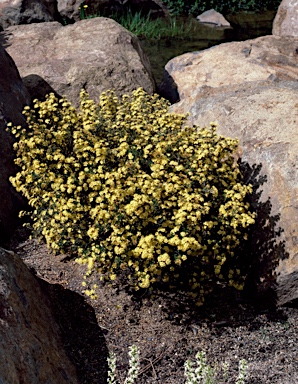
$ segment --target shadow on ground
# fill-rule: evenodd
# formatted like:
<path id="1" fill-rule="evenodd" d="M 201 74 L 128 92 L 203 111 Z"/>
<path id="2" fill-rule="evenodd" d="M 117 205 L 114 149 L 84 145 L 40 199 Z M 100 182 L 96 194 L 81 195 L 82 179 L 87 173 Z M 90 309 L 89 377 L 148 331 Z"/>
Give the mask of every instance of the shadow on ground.
<path id="1" fill-rule="evenodd" d="M 226 268 L 234 268 L 236 264 L 246 276 L 246 283 L 243 291 L 237 291 L 224 283 L 216 284 L 212 293 L 206 299 L 204 306 L 196 308 L 195 303 L 186 292 L 174 290 L 170 291 L 166 285 L 160 286 L 158 292 L 154 292 L 157 301 L 159 299 L 167 303 L 165 310 L 168 314 L 170 320 L 186 323 L 191 322 L 194 318 L 207 320 L 213 323 L 217 323 L 221 326 L 228 325 L 231 317 L 238 325 L 249 323 L 258 313 L 267 313 L 271 320 L 284 321 L 285 319 L 280 310 L 276 306 L 277 301 L 276 288 L 276 269 L 280 261 L 285 259 L 289 256 L 285 249 L 285 243 L 282 239 L 283 229 L 278 226 L 280 216 L 271 214 L 272 206 L 270 198 L 265 201 L 262 200 L 262 186 L 268 178 L 261 173 L 262 164 L 250 166 L 240 160 L 239 164 L 243 178 L 242 182 L 253 185 L 253 192 L 248 199 L 250 210 L 256 213 L 255 224 L 244 230 L 249 233 L 247 241 L 242 241 L 239 249 L 235 252 L 236 256 L 230 261 L 226 262 Z M 142 307 L 142 299 L 150 294 L 144 291 L 135 296 L 136 307 Z"/>
<path id="2" fill-rule="evenodd" d="M 44 280 L 37 278 L 44 292 L 49 296 L 55 318 L 60 327 L 62 334 L 62 341 L 66 352 L 72 363 L 75 365 L 80 384 L 105 384 L 107 381 L 107 370 L 108 372 L 107 360 L 108 352 L 104 335 L 101 329 L 98 325 L 94 309 L 79 294 L 64 288 L 58 284 L 49 284 Z"/>

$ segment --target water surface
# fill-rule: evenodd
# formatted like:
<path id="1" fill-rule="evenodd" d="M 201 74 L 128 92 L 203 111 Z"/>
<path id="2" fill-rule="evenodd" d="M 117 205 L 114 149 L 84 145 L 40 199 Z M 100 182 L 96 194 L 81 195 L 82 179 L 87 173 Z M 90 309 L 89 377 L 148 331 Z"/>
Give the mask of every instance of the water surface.
<path id="1" fill-rule="evenodd" d="M 158 85 L 161 81 L 165 66 L 169 60 L 182 54 L 189 52 L 202 50 L 224 42 L 238 41 L 242 41 L 266 35 L 270 35 L 272 31 L 272 24 L 276 13 L 274 10 L 255 14 L 251 13 L 247 13 L 225 16 L 234 28 L 213 27 L 209 25 L 200 24 L 194 20 L 183 18 L 178 19 L 177 21 L 184 24 L 190 22 L 193 26 L 189 32 L 188 38 L 168 38 L 157 40 L 150 40 L 142 39 L 141 43 L 150 60 L 153 73 Z"/>

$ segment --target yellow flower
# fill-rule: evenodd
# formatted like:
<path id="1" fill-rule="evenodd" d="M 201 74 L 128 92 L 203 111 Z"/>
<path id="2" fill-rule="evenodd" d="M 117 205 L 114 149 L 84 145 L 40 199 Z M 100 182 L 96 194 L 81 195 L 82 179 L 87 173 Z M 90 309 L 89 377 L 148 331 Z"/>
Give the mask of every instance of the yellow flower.
<path id="1" fill-rule="evenodd" d="M 87 232 L 87 234 L 91 239 L 96 240 L 98 237 L 98 229 L 93 227 L 91 227 Z"/>
<path id="2" fill-rule="evenodd" d="M 168 113 L 169 103 L 155 95 L 151 96 L 139 89 L 119 99 L 111 92 L 102 93 L 98 105 L 90 99 L 85 90 L 80 93 L 81 101 L 80 113 L 76 111 L 65 98 L 57 98 L 52 93 L 44 102 L 34 101 L 34 108 L 26 107 L 24 113 L 29 129 L 7 125 L 20 141 L 13 146 L 17 154 L 16 162 L 21 171 L 11 180 L 16 189 L 24 194 L 34 209 L 32 217 L 34 230 L 45 237 L 47 244 L 56 251 L 65 252 L 72 246 L 78 262 L 87 265 L 87 276 L 94 270 L 107 278 L 116 279 L 116 270 L 129 268 L 130 282 L 136 288 L 147 288 L 156 281 L 169 281 L 169 270 L 179 282 L 179 277 L 175 270 L 188 258 L 202 260 L 202 271 L 195 270 L 189 280 L 189 288 L 194 296 L 202 302 L 203 296 L 211 289 L 206 285 L 211 277 L 203 267 L 216 257 L 218 265 L 214 267 L 214 277 L 230 279 L 230 284 L 239 288 L 242 283 L 240 271 L 225 277 L 220 267 L 234 255 L 235 248 L 240 241 L 240 236 L 248 237 L 239 230 L 254 223 L 254 214 L 249 211 L 249 204 L 244 202 L 247 195 L 252 192 L 252 187 L 239 183 L 239 169 L 232 156 L 238 145 L 237 141 L 217 135 L 214 124 L 204 129 L 185 126 L 186 116 Z M 94 298 L 96 287 L 84 291 Z"/>

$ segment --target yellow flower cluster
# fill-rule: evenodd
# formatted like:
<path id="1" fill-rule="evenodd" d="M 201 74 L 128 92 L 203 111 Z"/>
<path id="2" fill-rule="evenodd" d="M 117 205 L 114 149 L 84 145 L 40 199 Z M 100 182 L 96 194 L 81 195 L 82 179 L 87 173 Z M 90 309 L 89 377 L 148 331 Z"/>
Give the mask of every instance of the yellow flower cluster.
<path id="1" fill-rule="evenodd" d="M 21 169 L 11 181 L 15 188 L 26 196 L 33 208 L 32 217 L 35 234 L 43 236 L 52 249 L 62 252 L 75 252 L 78 262 L 87 265 L 87 275 L 95 271 L 113 281 L 122 270 L 128 271 L 131 283 L 136 288 L 148 288 L 158 281 L 181 286 L 188 285 L 192 293 L 202 303 L 205 293 L 210 291 L 215 281 L 226 279 L 232 285 L 241 288 L 244 277 L 236 272 L 237 266 L 234 252 L 241 238 L 245 237 L 244 229 L 254 222 L 254 214 L 250 212 L 246 198 L 252 191 L 252 186 L 243 184 L 239 168 L 232 157 L 238 146 L 237 141 L 217 135 L 214 123 L 207 128 L 187 127 L 185 116 L 169 113 L 169 103 L 157 95 L 149 96 L 141 89 L 137 89 L 131 96 L 125 95 L 119 100 L 112 91 L 102 94 L 98 104 L 90 100 L 86 92 L 82 90 L 80 112 L 76 111 L 65 98 L 58 99 L 51 93 L 44 102 L 35 100 L 33 109 L 26 107 L 24 111 L 29 128 L 10 127 L 11 132 L 20 140 L 14 145 L 17 154 L 16 163 Z"/>

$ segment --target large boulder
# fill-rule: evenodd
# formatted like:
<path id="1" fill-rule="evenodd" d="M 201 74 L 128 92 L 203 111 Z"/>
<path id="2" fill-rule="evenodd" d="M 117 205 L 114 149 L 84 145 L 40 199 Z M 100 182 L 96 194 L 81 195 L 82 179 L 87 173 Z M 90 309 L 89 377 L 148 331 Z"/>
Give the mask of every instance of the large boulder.
<path id="1" fill-rule="evenodd" d="M 15 174 L 16 170 L 16 166 L 14 165 L 13 138 L 6 130 L 6 124 L 11 121 L 15 125 L 25 125 L 25 120 L 22 111 L 25 105 L 31 104 L 30 96 L 23 84 L 17 69 L 13 61 L 2 46 L 0 44 L 0 66 L 1 70 L 0 83 L 0 170 L 1 168 L 0 177 L 0 244 L 6 242 L 17 225 L 19 208 L 20 209 L 25 207 L 25 202 L 12 186 L 9 181 L 9 177 Z"/>
<path id="2" fill-rule="evenodd" d="M 199 52 L 189 53 L 173 59 L 166 65 L 167 79 L 171 79 L 170 87 L 176 86 L 176 94 L 181 100 L 172 106 L 172 111 L 179 113 L 190 113 L 189 123 L 203 126 L 214 120 L 219 123 L 219 133 L 239 139 L 240 143 L 242 161 L 247 162 L 250 166 L 262 164 L 261 175 L 267 176 L 267 181 L 262 187 L 263 192 L 261 198 L 265 203 L 270 197 L 272 206 L 270 216 L 280 215 L 280 221 L 275 224 L 285 230 L 281 238 L 285 241 L 285 248 L 282 253 L 287 259 L 281 262 L 277 269 L 279 281 L 283 280 L 282 291 L 278 292 L 279 297 L 288 298 L 278 301 L 282 303 L 298 298 L 298 287 L 292 288 L 293 275 L 289 284 L 286 283 L 287 277 L 298 270 L 298 154 L 298 101 L 297 39 L 288 37 L 267 36 L 243 42 L 228 43 Z M 261 238 L 263 234 L 257 232 L 256 237 Z"/>
<path id="3" fill-rule="evenodd" d="M 298 0 L 282 0 L 273 23 L 273 27 L 272 34 L 280 36 L 291 36 L 298 37 Z"/>
<path id="4" fill-rule="evenodd" d="M 23 78 L 33 75 L 43 79 L 57 94 L 67 96 L 74 104 L 78 106 L 80 89 L 85 88 L 93 98 L 97 100 L 100 93 L 108 89 L 114 89 L 118 95 L 130 92 L 139 87 L 143 87 L 149 94 L 154 91 L 155 85 L 148 58 L 144 53 L 136 36 L 111 19 L 99 17 L 80 21 L 74 24 L 63 26 L 57 22 L 13 26 L 6 29 L 2 34 L 6 41 L 7 50 L 14 60 Z"/>
<path id="5" fill-rule="evenodd" d="M 42 22 L 49 21 L 58 20 L 59 16 L 57 6 L 57 0 L 29 0 L 31 1 L 23 0 L 16 0 L 12 1 L 8 0 L 0 0 L 0 26 L 4 29 L 12 25 L 33 23 L 34 22 Z"/>
<path id="6" fill-rule="evenodd" d="M 75 367 L 68 358 L 63 346 L 60 329 L 54 317 L 49 299 L 42 290 L 36 278 L 28 269 L 18 256 L 11 252 L 6 251 L 0 248 L 0 351 L 1 359 L 0 382 L 10 384 L 24 383 L 37 384 L 78 384 L 78 380 Z"/>
<path id="7" fill-rule="evenodd" d="M 266 36 L 255 39 L 242 42 L 235 42 L 222 44 L 206 50 L 185 54 L 175 58 L 168 62 L 165 68 L 166 75 L 163 86 L 165 89 L 168 84 L 168 74 L 177 86 L 180 99 L 185 103 L 190 103 L 192 97 L 195 96 L 197 100 L 202 97 L 207 93 L 216 92 L 224 87 L 230 88 L 231 86 L 247 84 L 254 82 L 265 81 L 269 79 L 278 81 L 281 80 L 298 80 L 297 57 L 296 49 L 297 47 L 297 39 L 290 37 Z"/>

